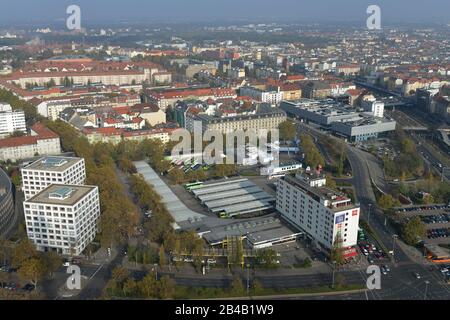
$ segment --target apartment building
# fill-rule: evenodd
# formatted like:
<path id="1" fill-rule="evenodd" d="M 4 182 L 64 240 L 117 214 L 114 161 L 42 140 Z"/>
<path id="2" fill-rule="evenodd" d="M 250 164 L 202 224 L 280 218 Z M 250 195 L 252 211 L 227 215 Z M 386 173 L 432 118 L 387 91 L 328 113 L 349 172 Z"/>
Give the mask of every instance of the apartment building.
<path id="1" fill-rule="evenodd" d="M 188 131 L 193 132 L 196 121 L 201 123 L 203 132 L 210 130 L 214 130 L 219 131 L 225 134 L 231 132 L 238 130 L 261 129 L 265 129 L 269 130 L 273 129 L 277 129 L 282 122 L 286 121 L 286 114 L 283 110 L 277 108 L 273 108 L 261 112 L 257 112 L 253 114 L 240 115 L 227 117 L 216 117 L 203 114 L 199 114 L 187 113 L 185 120 L 185 127 Z"/>
<path id="2" fill-rule="evenodd" d="M 286 176 L 278 181 L 277 188 L 277 209 L 285 219 L 295 227 L 303 232 L 318 245 L 326 250 L 330 250 L 338 239 L 341 243 L 342 248 L 347 248 L 356 245 L 359 225 L 360 208 L 353 204 L 349 198 L 326 187 L 326 177 L 318 172 L 312 172 L 302 171 L 293 176 Z"/>
<path id="3" fill-rule="evenodd" d="M 39 251 L 48 251 L 52 250 L 65 255 L 77 255 L 81 254 L 88 244 L 94 240 L 97 230 L 97 225 L 100 214 L 100 207 L 98 187 L 94 186 L 80 186 L 57 184 L 52 184 L 34 196 L 23 203 L 28 238 L 34 243 Z"/>
<path id="4" fill-rule="evenodd" d="M 0 139 L 0 161 L 8 161 L 6 160 L 17 161 L 23 159 L 35 157 L 37 155 L 57 155 L 61 153 L 60 139 L 58 135 L 40 123 L 37 123 L 30 128 L 31 134 L 26 136 Z"/>
<path id="5" fill-rule="evenodd" d="M 23 111 L 19 110 L 12 110 L 11 105 L 7 104 L 0 103 L 0 138 L 5 137 L 15 132 L 19 132 L 26 133 L 26 126 L 25 115 Z"/>
<path id="6" fill-rule="evenodd" d="M 25 200 L 29 199 L 51 184 L 83 185 L 86 179 L 85 162 L 83 158 L 63 157 L 44 157 L 21 169 L 22 181 L 23 185 L 22 189 L 25 195 Z"/>
<path id="7" fill-rule="evenodd" d="M 282 101 L 284 96 L 282 90 L 281 92 L 279 87 L 278 90 L 269 91 L 263 90 L 253 87 L 247 86 L 249 87 L 242 87 L 240 90 L 240 95 L 244 96 L 248 96 L 258 101 L 266 103 L 274 104 L 278 104 Z"/>

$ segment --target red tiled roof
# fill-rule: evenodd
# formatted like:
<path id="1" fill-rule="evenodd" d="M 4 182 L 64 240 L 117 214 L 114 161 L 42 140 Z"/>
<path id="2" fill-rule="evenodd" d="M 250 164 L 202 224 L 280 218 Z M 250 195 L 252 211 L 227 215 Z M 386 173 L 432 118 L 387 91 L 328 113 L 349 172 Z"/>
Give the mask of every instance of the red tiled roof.
<path id="1" fill-rule="evenodd" d="M 39 139 L 52 139 L 59 138 L 59 135 L 52 131 L 41 123 L 39 122 L 38 122 L 31 127 L 31 130 L 37 134 Z"/>
<path id="2" fill-rule="evenodd" d="M 6 148 L 19 146 L 36 144 L 38 140 L 38 136 L 24 136 L 20 137 L 14 137 L 2 139 L 0 141 L 0 148 Z"/>
<path id="3" fill-rule="evenodd" d="M 37 134 L 35 135 L 30 135 L 19 137 L 14 137 L 2 139 L 0 141 L 0 148 L 4 148 L 18 146 L 29 145 L 36 144 L 38 140 L 55 139 L 60 137 L 55 133 L 46 127 L 41 123 L 37 123 L 31 127 L 31 130 Z"/>

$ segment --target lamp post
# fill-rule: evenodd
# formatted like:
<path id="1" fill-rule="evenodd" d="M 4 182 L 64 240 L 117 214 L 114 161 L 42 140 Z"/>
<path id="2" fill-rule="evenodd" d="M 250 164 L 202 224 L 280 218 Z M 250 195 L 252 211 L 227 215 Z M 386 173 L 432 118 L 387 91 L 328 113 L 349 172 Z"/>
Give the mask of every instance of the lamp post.
<path id="1" fill-rule="evenodd" d="M 155 262 L 154 266 L 155 274 L 155 280 L 158 281 L 158 269 L 157 268 L 158 266 Z"/>
<path id="2" fill-rule="evenodd" d="M 395 248 L 396 240 L 398 237 L 398 235 L 394 234 L 393 237 L 393 243 L 392 254 L 394 263 L 396 262 L 395 257 Z"/>
<path id="3" fill-rule="evenodd" d="M 250 271 L 249 273 L 250 268 L 250 264 L 248 264 L 246 265 L 247 269 L 247 296 L 249 296 L 250 286 L 250 273 L 249 275 Z"/>
<path id="4" fill-rule="evenodd" d="M 331 262 L 333 263 L 333 267 L 332 278 L 332 289 L 334 289 L 335 275 L 336 261 Z"/>
<path id="5" fill-rule="evenodd" d="M 425 280 L 425 285 L 424 300 L 428 299 L 427 298 L 427 296 L 428 286 L 430 282 L 427 280 L 426 282 Z"/>

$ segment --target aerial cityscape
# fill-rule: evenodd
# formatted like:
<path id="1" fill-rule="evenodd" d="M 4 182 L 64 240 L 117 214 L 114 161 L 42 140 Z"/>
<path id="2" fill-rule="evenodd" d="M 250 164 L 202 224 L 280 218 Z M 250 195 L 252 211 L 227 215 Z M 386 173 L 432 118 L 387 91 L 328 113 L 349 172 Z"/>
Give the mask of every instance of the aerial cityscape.
<path id="1" fill-rule="evenodd" d="M 214 299 L 243 302 L 239 309 L 223 309 L 226 315 L 269 314 L 276 311 L 269 300 L 450 300 L 450 3 L 434 0 L 426 5 L 419 1 L 289 1 L 150 1 L 77 1 L 19 0 L 0 3 L 0 300 L 120 300 L 197 301 Z M 173 314 L 210 316 L 221 311 L 179 304 Z M 252 306 L 250 300 L 265 300 L 264 305 Z M 412 7 L 404 13 L 398 2 Z"/>

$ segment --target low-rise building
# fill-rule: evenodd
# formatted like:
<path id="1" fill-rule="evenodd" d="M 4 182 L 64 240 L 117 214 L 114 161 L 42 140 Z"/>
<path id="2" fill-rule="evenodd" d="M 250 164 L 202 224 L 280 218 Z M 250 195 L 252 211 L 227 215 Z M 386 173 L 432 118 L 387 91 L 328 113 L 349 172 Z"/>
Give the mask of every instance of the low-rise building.
<path id="1" fill-rule="evenodd" d="M 37 155 L 57 155 L 61 153 L 60 139 L 58 135 L 40 123 L 37 123 L 30 128 L 31 134 L 26 136 L 6 138 L 0 140 L 0 161 L 5 161 L 9 160 L 14 161 L 34 157 Z"/>

